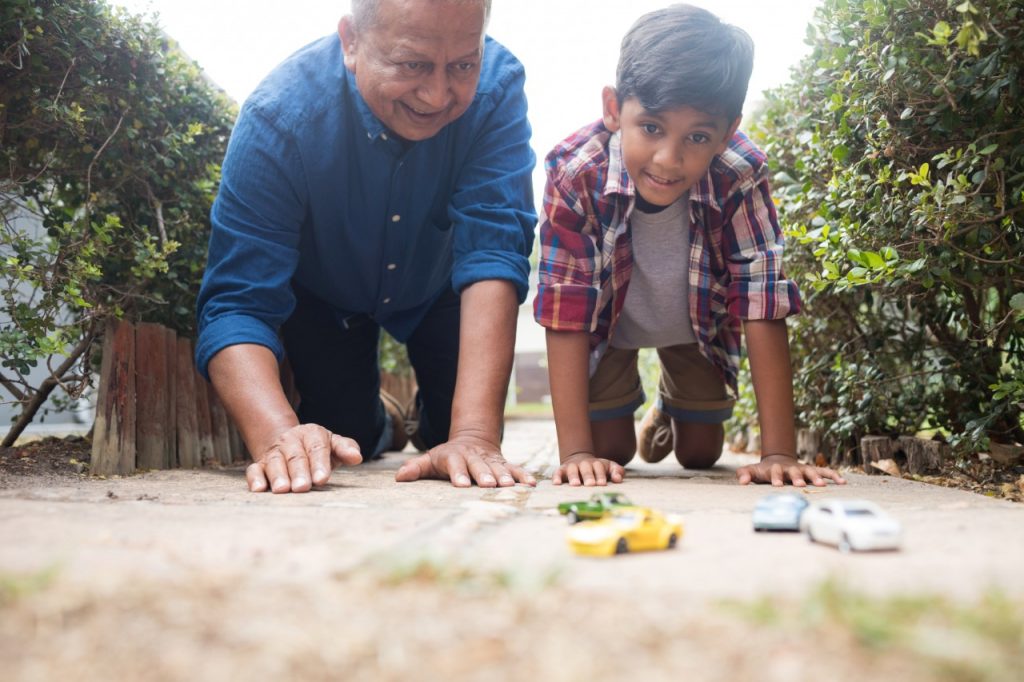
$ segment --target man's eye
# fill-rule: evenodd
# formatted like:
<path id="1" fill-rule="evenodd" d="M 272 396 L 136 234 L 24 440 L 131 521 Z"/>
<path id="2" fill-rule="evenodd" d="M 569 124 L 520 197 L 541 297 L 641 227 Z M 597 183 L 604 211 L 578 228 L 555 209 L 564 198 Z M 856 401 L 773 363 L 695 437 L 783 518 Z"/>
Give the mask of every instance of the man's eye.
<path id="1" fill-rule="evenodd" d="M 405 62 L 403 65 L 406 70 L 416 72 L 423 71 L 426 66 L 426 62 L 414 61 L 412 62 Z"/>
<path id="2" fill-rule="evenodd" d="M 474 62 L 463 62 L 455 65 L 455 70 L 462 72 L 467 72 L 472 70 L 476 67 Z"/>

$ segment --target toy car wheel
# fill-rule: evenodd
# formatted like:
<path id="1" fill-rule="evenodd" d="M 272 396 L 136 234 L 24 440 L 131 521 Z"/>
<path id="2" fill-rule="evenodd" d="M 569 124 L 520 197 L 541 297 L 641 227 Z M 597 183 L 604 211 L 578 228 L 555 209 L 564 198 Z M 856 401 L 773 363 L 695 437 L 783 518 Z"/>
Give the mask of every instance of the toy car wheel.
<path id="1" fill-rule="evenodd" d="M 844 533 L 837 547 L 840 552 L 845 554 L 850 552 L 852 548 L 848 535 Z"/>
<path id="2" fill-rule="evenodd" d="M 628 544 L 625 538 L 620 538 L 617 543 L 615 549 L 615 554 L 624 554 L 629 552 Z"/>
<path id="3" fill-rule="evenodd" d="M 580 519 L 577 513 L 573 508 L 567 514 L 567 519 L 570 524 L 574 524 L 578 523 Z"/>
<path id="4" fill-rule="evenodd" d="M 809 525 L 807 528 L 807 537 L 810 542 L 816 542 L 815 538 L 811 529 Z"/>
<path id="5" fill-rule="evenodd" d="M 669 536 L 667 544 L 667 549 L 672 549 L 676 547 L 677 541 L 677 537 L 674 533 Z"/>

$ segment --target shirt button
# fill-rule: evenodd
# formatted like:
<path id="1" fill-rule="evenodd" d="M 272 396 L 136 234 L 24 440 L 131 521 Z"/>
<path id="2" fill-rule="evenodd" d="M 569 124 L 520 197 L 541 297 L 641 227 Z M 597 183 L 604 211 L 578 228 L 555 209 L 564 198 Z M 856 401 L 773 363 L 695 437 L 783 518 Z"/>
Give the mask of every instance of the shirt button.
<path id="1" fill-rule="evenodd" d="M 399 214 L 396 214 L 392 215 L 391 220 L 393 222 L 399 222 L 401 218 Z"/>
<path id="2" fill-rule="evenodd" d="M 381 134 L 381 139 L 385 141 L 388 139 L 387 135 L 384 133 Z"/>
<path id="3" fill-rule="evenodd" d="M 394 270 L 398 267 L 397 266 L 395 263 L 391 263 L 387 265 L 387 269 L 390 270 Z"/>
<path id="4" fill-rule="evenodd" d="M 382 302 L 385 304 L 386 304 L 390 303 L 391 299 L 388 297 L 389 298 L 384 298 Z"/>

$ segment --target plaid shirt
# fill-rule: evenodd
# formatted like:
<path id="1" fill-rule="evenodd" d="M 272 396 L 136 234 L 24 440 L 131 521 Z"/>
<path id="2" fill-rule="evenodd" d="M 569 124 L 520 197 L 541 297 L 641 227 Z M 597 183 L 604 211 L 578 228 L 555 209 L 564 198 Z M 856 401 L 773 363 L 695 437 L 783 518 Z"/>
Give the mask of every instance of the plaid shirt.
<path id="1" fill-rule="evenodd" d="M 591 374 L 605 349 L 624 305 L 633 262 L 629 219 L 635 205 L 635 189 L 623 163 L 620 138 L 599 121 L 581 129 L 554 148 L 546 158 L 547 182 L 544 199 L 538 291 L 534 303 L 535 318 L 542 326 L 555 330 L 591 332 Z M 741 319 L 779 319 L 799 312 L 801 305 L 797 286 L 782 271 L 783 239 L 768 185 L 768 169 L 764 155 L 744 134 L 737 132 L 723 154 L 716 156 L 705 176 L 690 189 L 690 315 L 700 350 L 714 365 L 734 392 L 736 391 L 741 339 Z"/>

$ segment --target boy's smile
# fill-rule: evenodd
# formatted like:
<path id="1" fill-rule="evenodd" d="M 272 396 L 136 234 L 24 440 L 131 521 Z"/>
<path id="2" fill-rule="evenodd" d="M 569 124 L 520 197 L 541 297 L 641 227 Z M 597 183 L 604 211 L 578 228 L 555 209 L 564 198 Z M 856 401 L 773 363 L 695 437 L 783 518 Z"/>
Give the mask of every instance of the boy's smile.
<path id="1" fill-rule="evenodd" d="M 721 115 L 711 115 L 688 106 L 683 106 L 656 113 L 646 110 L 636 98 L 628 98 L 619 106 L 614 88 L 604 88 L 604 123 L 610 131 L 621 131 L 621 148 L 627 172 L 634 183 L 638 194 L 649 203 L 659 206 L 671 205 L 705 175 L 715 156 L 725 150 L 739 123 L 739 118 L 731 122 Z"/>

